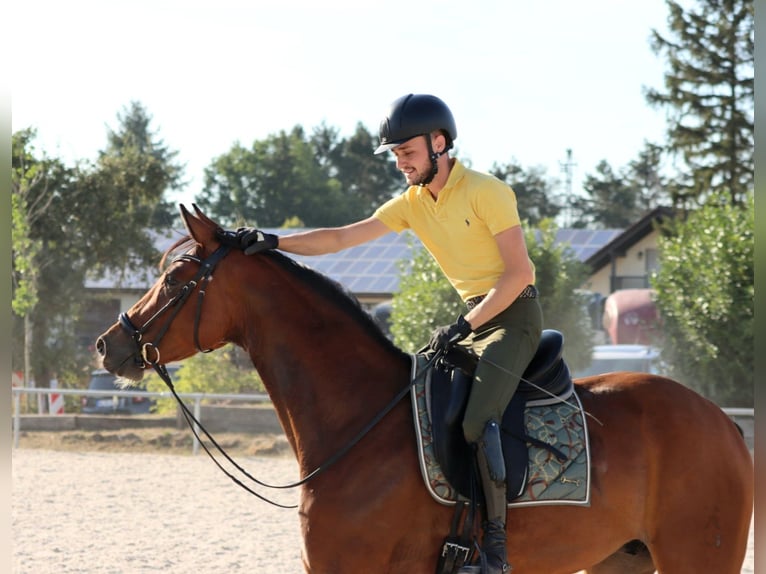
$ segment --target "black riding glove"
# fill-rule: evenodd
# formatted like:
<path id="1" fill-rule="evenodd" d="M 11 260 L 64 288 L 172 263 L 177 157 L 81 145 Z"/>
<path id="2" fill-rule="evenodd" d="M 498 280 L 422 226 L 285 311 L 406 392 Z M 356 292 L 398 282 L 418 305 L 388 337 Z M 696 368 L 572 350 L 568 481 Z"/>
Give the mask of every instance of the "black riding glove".
<path id="1" fill-rule="evenodd" d="M 428 346 L 435 351 L 447 351 L 450 347 L 458 342 L 463 340 L 472 332 L 472 328 L 469 322 L 461 314 L 453 325 L 439 327 L 433 332 Z"/>
<path id="2" fill-rule="evenodd" d="M 236 233 L 240 247 L 246 255 L 252 255 L 267 250 L 275 249 L 278 247 L 279 239 L 277 235 L 262 232 L 261 230 L 254 228 L 239 228 Z"/>

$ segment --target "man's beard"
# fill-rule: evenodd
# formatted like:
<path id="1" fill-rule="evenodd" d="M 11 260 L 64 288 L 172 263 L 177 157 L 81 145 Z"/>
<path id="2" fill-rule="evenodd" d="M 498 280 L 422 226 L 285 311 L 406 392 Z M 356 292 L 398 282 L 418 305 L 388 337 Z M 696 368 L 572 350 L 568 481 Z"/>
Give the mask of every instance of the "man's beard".
<path id="1" fill-rule="evenodd" d="M 422 171 L 417 169 L 410 174 L 405 174 L 405 178 L 410 186 L 417 186 L 424 185 L 430 174 L 430 167 L 426 170 Z"/>

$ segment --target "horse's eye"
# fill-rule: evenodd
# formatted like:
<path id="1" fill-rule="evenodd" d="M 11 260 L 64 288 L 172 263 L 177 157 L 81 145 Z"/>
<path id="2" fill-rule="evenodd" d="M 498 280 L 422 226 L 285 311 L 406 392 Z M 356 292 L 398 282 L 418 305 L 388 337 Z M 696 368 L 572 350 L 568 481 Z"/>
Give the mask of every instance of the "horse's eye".
<path id="1" fill-rule="evenodd" d="M 166 273 L 164 277 L 163 283 L 166 288 L 170 289 L 177 286 L 180 282 L 170 273 Z"/>

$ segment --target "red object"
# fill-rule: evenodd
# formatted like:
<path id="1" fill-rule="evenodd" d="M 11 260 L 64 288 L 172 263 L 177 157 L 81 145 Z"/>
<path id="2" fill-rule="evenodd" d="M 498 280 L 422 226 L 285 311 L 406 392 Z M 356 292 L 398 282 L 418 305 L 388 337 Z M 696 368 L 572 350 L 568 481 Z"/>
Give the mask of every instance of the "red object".
<path id="1" fill-rule="evenodd" d="M 653 297 L 653 289 L 625 289 L 616 291 L 607 297 L 604 308 L 603 325 L 613 344 L 641 344 L 648 345 L 653 344 L 659 325 L 659 317 Z"/>

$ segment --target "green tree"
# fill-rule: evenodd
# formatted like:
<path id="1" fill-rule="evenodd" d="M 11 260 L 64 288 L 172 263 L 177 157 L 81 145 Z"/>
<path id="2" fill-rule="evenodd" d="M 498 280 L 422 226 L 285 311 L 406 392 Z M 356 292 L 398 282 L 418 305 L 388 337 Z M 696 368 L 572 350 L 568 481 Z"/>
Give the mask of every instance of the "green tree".
<path id="1" fill-rule="evenodd" d="M 673 155 L 681 158 L 687 169 L 685 177 L 677 179 L 671 189 L 675 206 L 688 206 L 703 202 L 712 189 L 725 188 L 733 203 L 743 203 L 753 184 L 754 158 L 754 0 L 698 0 L 697 5 L 686 10 L 678 1 L 666 0 L 670 12 L 668 22 L 670 32 L 667 38 L 653 30 L 651 44 L 655 53 L 665 55 L 670 69 L 665 75 L 664 90 L 646 89 L 646 98 L 650 104 L 666 109 L 669 115 L 668 148 Z"/>
<path id="2" fill-rule="evenodd" d="M 77 229 L 77 248 L 86 250 L 90 276 L 99 277 L 108 272 L 123 272 L 128 269 L 143 268 L 149 270 L 156 264 L 159 255 L 155 248 L 155 234 L 151 231 L 168 233 L 176 223 L 177 213 L 174 207 L 165 199 L 168 193 L 182 189 L 185 184 L 183 180 L 184 167 L 176 161 L 178 152 L 169 149 L 156 132 L 151 129 L 151 115 L 139 102 L 133 102 L 117 114 L 118 128 L 108 130 L 106 147 L 101 151 L 94 165 L 80 166 L 77 172 L 77 202 L 62 206 L 62 213 L 67 212 L 70 217 L 86 218 Z"/>
<path id="3" fill-rule="evenodd" d="M 165 199 L 165 192 L 181 190 L 185 185 L 183 179 L 184 165 L 177 163 L 178 152 L 170 149 L 151 127 L 152 117 L 140 102 L 133 101 L 117 115 L 119 125 L 117 130 L 108 129 L 106 148 L 99 153 L 96 168 L 101 183 L 109 185 L 110 197 L 123 201 L 122 209 L 130 213 L 131 225 L 147 228 L 162 229 L 173 226 L 177 215 L 175 207 Z"/>
<path id="4" fill-rule="evenodd" d="M 169 152 L 151 160 L 147 158 L 156 148 L 143 137 L 138 137 L 142 144 L 130 143 L 137 125 L 132 121 L 142 109 L 134 106 L 127 115 L 121 117 L 122 129 L 110 135 L 110 144 L 94 165 L 84 163 L 69 169 L 58 161 L 35 157 L 32 145 L 34 130 L 19 131 L 13 139 L 12 177 L 20 184 L 13 189 L 18 212 L 26 210 L 26 229 L 16 231 L 19 241 L 24 233 L 37 250 L 24 261 L 19 259 L 14 262 L 13 276 L 20 279 L 25 269 L 36 269 L 36 298 L 34 305 L 16 314 L 14 330 L 31 340 L 31 371 L 39 386 L 45 386 L 54 374 L 63 385 L 73 384 L 85 376 L 93 359 L 88 348 L 94 334 L 81 332 L 80 320 L 83 314 L 83 286 L 87 276 L 97 278 L 107 271 L 149 266 L 158 260 L 146 226 L 158 222 L 156 206 L 182 168 L 171 163 L 173 155 Z M 35 166 L 40 179 L 35 186 L 24 186 L 23 181 L 30 178 L 30 166 Z M 14 350 L 14 368 L 19 368 L 24 355 Z M 161 164 L 168 170 L 167 178 L 159 174 Z"/>
<path id="5" fill-rule="evenodd" d="M 753 403 L 754 365 L 753 313 L 754 295 L 754 201 L 751 193 L 744 205 L 732 205 L 731 195 L 724 191 L 711 196 L 707 204 L 689 215 L 688 220 L 671 223 L 668 236 L 659 241 L 662 265 L 650 280 L 657 293 L 657 303 L 663 324 L 663 355 L 673 376 L 722 406 L 731 407 L 751 407 Z"/>
<path id="6" fill-rule="evenodd" d="M 615 172 L 607 161 L 603 160 L 596 166 L 596 174 L 587 175 L 583 184 L 583 189 L 587 195 L 580 196 L 573 198 L 572 205 L 573 211 L 576 215 L 576 221 L 573 226 L 577 228 L 625 228 L 632 224 L 641 216 L 643 209 L 639 199 L 640 190 L 631 184 L 623 174 Z"/>
<path id="7" fill-rule="evenodd" d="M 326 151 L 326 156 L 332 177 L 338 180 L 346 207 L 348 222 L 367 217 L 380 205 L 397 193 L 403 184 L 403 180 L 389 154 L 372 154 L 377 144 L 376 139 L 362 124 L 357 124 L 355 131 L 349 138 L 336 139 Z M 316 147 L 320 149 L 316 138 L 322 133 L 316 130 L 312 141 Z"/>
<path id="8" fill-rule="evenodd" d="M 52 199 L 52 191 L 48 186 L 53 171 L 61 172 L 63 168 L 58 162 L 39 161 L 35 158 L 33 141 L 36 136 L 35 129 L 26 129 L 12 135 L 11 203 L 12 279 L 12 296 L 11 307 L 14 315 L 20 319 L 14 329 L 19 336 L 12 337 L 17 344 L 12 353 L 15 357 L 17 366 L 22 365 L 26 385 L 31 374 L 32 336 L 32 316 L 39 301 L 40 271 L 37 265 L 40 255 L 40 246 L 32 235 L 32 228 L 45 213 Z M 18 347 L 18 341 L 23 341 L 22 346 Z"/>
<path id="9" fill-rule="evenodd" d="M 586 295 L 579 290 L 588 277 L 588 268 L 575 257 L 566 245 L 555 244 L 556 228 L 551 219 L 542 220 L 538 229 L 525 231 L 525 235 L 530 257 L 536 266 L 536 284 L 540 292 L 540 301 L 543 311 L 544 327 L 560 330 L 565 335 L 566 343 L 565 355 L 571 369 L 582 368 L 589 363 L 592 346 L 593 334 L 586 306 Z M 413 257 L 401 266 L 399 290 L 393 297 L 390 321 L 394 343 L 412 353 L 428 343 L 430 335 L 436 326 L 454 322 L 458 315 L 465 312 L 464 304 L 429 253 L 413 240 Z"/>
<path id="10" fill-rule="evenodd" d="M 359 124 L 351 138 L 340 138 L 338 130 L 321 124 L 309 138 L 302 127 L 296 125 L 290 133 L 282 132 L 254 142 L 250 149 L 236 143 L 229 152 L 215 159 L 205 171 L 204 189 L 196 199 L 199 205 L 224 225 L 233 226 L 243 224 L 277 228 L 290 218 L 298 218 L 310 227 L 341 225 L 369 216 L 375 207 L 393 195 L 399 178 L 392 162 L 385 155 L 373 156 L 374 145 L 372 135 Z"/>
<path id="11" fill-rule="evenodd" d="M 34 263 L 39 253 L 39 246 L 31 237 L 31 228 L 47 209 L 52 195 L 46 190 L 38 191 L 34 188 L 46 185 L 48 165 L 36 160 L 31 142 L 37 136 L 33 129 L 26 129 L 12 135 L 12 148 L 13 152 L 11 176 L 12 252 L 13 267 L 12 282 L 13 287 L 12 308 L 18 316 L 25 316 L 33 310 L 38 300 L 37 295 L 39 272 Z"/>
<path id="12" fill-rule="evenodd" d="M 540 301 L 543 312 L 543 326 L 547 329 L 554 329 L 562 332 L 565 338 L 565 350 L 564 355 L 571 370 L 582 369 L 590 363 L 594 334 L 587 308 L 588 295 L 581 290 L 590 275 L 589 268 L 576 257 L 568 244 L 556 242 L 557 227 L 552 219 L 545 219 L 540 222 L 536 229 L 528 228 L 525 235 L 529 255 L 535 266 L 536 284 L 540 293 Z"/>
<path id="13" fill-rule="evenodd" d="M 210 353 L 199 353 L 184 361 L 173 380 L 173 386 L 178 393 L 207 393 L 230 394 L 264 393 L 265 389 L 259 376 L 247 354 L 240 347 L 230 344 Z M 168 390 L 164 382 L 153 372 L 145 381 L 147 390 L 155 392 L 163 392 Z M 175 412 L 177 402 L 172 398 L 158 400 L 155 410 L 160 413 Z"/>
<path id="14" fill-rule="evenodd" d="M 205 171 L 205 181 L 203 191 L 196 199 L 201 208 L 223 225 L 232 226 L 246 224 L 267 227 L 278 227 L 286 220 L 297 216 L 309 226 L 330 225 L 348 223 L 334 208 L 341 204 L 339 183 L 328 176 L 328 168 L 318 161 L 313 147 L 301 127 L 295 126 L 290 133 L 284 131 L 254 143 L 250 150 L 237 142 L 229 152 L 215 159 Z"/>
<path id="15" fill-rule="evenodd" d="M 515 193 L 520 215 L 528 221 L 530 225 L 536 225 L 544 219 L 557 217 L 562 211 L 560 200 L 556 198 L 553 189 L 556 182 L 546 179 L 545 169 L 541 167 L 533 167 L 525 170 L 517 161 L 515 160 L 505 164 L 494 163 L 489 173 L 511 186 Z"/>
<path id="16" fill-rule="evenodd" d="M 412 260 L 400 262 L 399 289 L 392 299 L 390 321 L 390 330 L 394 343 L 408 352 L 414 352 L 427 344 L 431 334 L 436 326 L 453 323 L 460 314 L 465 312 L 465 306 L 455 290 L 446 278 L 434 259 L 413 235 L 411 244 Z"/>
<path id="17" fill-rule="evenodd" d="M 61 243 L 62 227 L 72 229 L 72 220 L 61 221 L 57 228 L 51 220 L 52 214 L 57 212 L 64 198 L 75 196 L 74 172 L 57 160 L 38 156 L 34 147 L 35 129 L 29 128 L 12 135 L 12 202 L 14 227 L 12 231 L 13 259 L 12 263 L 14 324 L 12 328 L 15 334 L 12 361 L 16 370 L 23 370 L 25 378 L 35 380 L 37 386 L 46 386 L 56 371 L 60 382 L 66 383 L 66 374 L 76 366 L 77 352 L 63 353 L 62 349 L 71 349 L 73 340 L 71 315 L 67 304 L 81 291 L 82 274 L 77 283 L 69 280 L 77 266 L 69 261 L 72 254 L 58 251 L 57 246 Z M 53 307 L 58 309 L 58 314 L 52 312 Z"/>
<path id="18" fill-rule="evenodd" d="M 627 185 L 633 189 L 637 200 L 638 213 L 647 212 L 662 205 L 670 206 L 672 202 L 668 192 L 668 179 L 663 174 L 663 166 L 664 148 L 659 144 L 644 142 L 644 147 L 639 153 L 637 158 L 628 164 L 623 173 Z"/>

